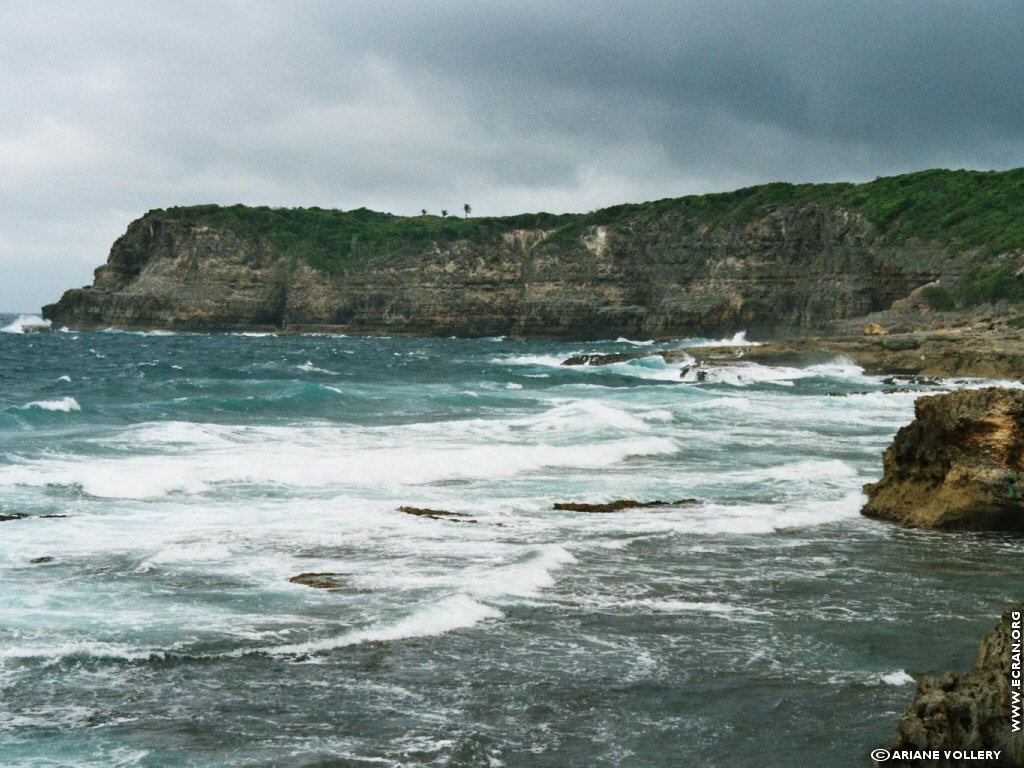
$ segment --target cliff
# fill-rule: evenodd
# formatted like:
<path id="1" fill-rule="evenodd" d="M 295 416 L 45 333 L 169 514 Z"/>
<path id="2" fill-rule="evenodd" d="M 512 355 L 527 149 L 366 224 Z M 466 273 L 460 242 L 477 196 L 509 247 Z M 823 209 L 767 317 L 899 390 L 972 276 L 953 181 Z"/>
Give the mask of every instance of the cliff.
<path id="1" fill-rule="evenodd" d="M 867 516 L 922 528 L 1024 531 L 1024 390 L 988 388 L 917 398 L 914 422 L 900 429 L 883 457 L 884 475 L 879 482 L 864 486 L 869 499 L 861 512 Z"/>
<path id="2" fill-rule="evenodd" d="M 875 765 L 956 766 L 985 765 L 1015 767 L 1024 766 L 1024 732 L 1012 732 L 1013 694 L 1011 672 L 1020 669 L 1020 640 L 1013 637 L 1015 617 L 1018 629 L 1023 604 L 1004 613 L 995 630 L 983 639 L 974 669 L 963 675 L 948 672 L 939 677 L 925 677 L 920 680 L 915 697 L 899 724 L 896 739 L 885 748 L 894 758 Z M 930 753 L 940 755 L 938 760 L 918 757 L 900 758 L 895 755 Z M 974 759 L 958 759 L 953 755 L 946 757 L 946 751 L 973 753 Z M 978 759 L 978 754 L 986 752 L 988 758 Z M 1019 722 L 1019 698 L 1016 714 Z"/>
<path id="3" fill-rule="evenodd" d="M 130 224 L 89 287 L 71 290 L 42 311 L 55 324 L 83 328 L 106 326 L 205 330 L 258 329 L 292 331 L 330 329 L 353 333 L 440 335 L 507 335 L 591 338 L 627 336 L 658 337 L 726 333 L 742 328 L 768 336 L 822 328 L 831 322 L 888 308 L 913 290 L 935 280 L 956 287 L 970 274 L 975 283 L 1022 291 L 1013 275 L 1024 263 L 1024 232 L 970 214 L 975 206 L 1011 218 L 1024 204 L 1024 170 L 1001 173 L 932 171 L 857 185 L 766 185 L 736 192 L 613 207 L 583 215 L 531 214 L 500 218 L 399 217 L 375 212 L 204 206 L 152 211 Z M 1014 205 L 996 207 L 1008 194 Z"/>

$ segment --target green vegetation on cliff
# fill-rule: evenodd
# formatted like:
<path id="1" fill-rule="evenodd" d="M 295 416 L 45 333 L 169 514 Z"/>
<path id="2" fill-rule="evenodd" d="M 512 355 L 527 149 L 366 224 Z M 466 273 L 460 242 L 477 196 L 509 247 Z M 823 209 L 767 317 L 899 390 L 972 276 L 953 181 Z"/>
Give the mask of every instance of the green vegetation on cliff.
<path id="1" fill-rule="evenodd" d="M 228 228 L 241 238 L 267 239 L 279 253 L 303 259 L 313 266 L 333 274 L 363 257 L 384 254 L 400 255 L 419 251 L 433 242 L 451 242 L 462 240 L 481 242 L 499 239 L 502 233 L 515 229 L 554 229 L 573 216 L 543 213 L 501 217 L 464 218 L 429 216 L 403 217 L 362 208 L 349 211 L 317 208 L 289 208 L 202 205 L 155 210 L 149 213 L 173 219 L 185 220 Z"/>
<path id="2" fill-rule="evenodd" d="M 416 252 L 433 242 L 491 242 L 513 229 L 550 229 L 547 244 L 567 246 L 590 226 L 645 224 L 667 217 L 714 229 L 742 225 L 778 208 L 815 204 L 858 212 L 874 224 L 883 242 L 898 246 L 914 239 L 939 243 L 955 251 L 978 250 L 984 258 L 1024 247 L 1024 168 L 1001 172 L 931 170 L 880 179 L 866 183 L 801 184 L 771 183 L 729 192 L 613 206 L 584 214 L 525 214 L 503 217 L 445 218 L 428 215 L 405 217 L 362 209 L 344 211 L 315 208 L 281 208 L 207 205 L 171 208 L 150 213 L 231 228 L 238 236 L 268 240 L 278 252 L 302 259 L 326 272 L 337 273 L 354 261 L 370 256 Z M 962 300 L 972 302 L 1016 297 L 1016 279 L 992 272 L 971 277 L 979 290 L 967 286 Z"/>

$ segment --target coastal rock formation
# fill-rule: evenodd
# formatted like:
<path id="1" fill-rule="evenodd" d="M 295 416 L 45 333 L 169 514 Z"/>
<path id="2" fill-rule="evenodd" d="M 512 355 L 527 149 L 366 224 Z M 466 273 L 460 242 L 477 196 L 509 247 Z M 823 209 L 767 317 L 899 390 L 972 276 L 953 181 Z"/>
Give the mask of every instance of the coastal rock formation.
<path id="1" fill-rule="evenodd" d="M 398 511 L 411 515 L 436 520 L 447 520 L 453 522 L 477 523 L 478 521 L 465 513 L 443 510 L 427 508 L 422 508 L 410 506 L 400 506 Z"/>
<path id="2" fill-rule="evenodd" d="M 328 572 L 304 572 L 289 578 L 289 582 L 318 589 L 337 590 L 344 586 L 348 576 L 347 574 Z"/>
<path id="3" fill-rule="evenodd" d="M 893 308 L 916 315 L 1004 300 L 1024 302 L 1024 237 L 1015 226 L 1024 210 L 1018 200 L 1024 169 L 1000 172 L 926 171 L 859 184 L 768 184 L 732 192 L 615 206 L 583 214 L 538 214 L 457 219 L 425 215 L 405 217 L 359 209 L 351 211 L 208 205 L 154 210 L 130 224 L 89 287 L 70 290 L 42 313 L 59 326 L 223 330 L 324 331 L 371 334 L 582 338 L 720 336 L 744 329 L 760 336 L 789 336 Z"/>
<path id="4" fill-rule="evenodd" d="M 1012 633 L 1014 620 L 1019 628 L 1024 604 L 1005 612 L 995 630 L 983 639 L 974 669 L 963 675 L 948 672 L 940 677 L 925 677 L 920 680 L 915 697 L 899 724 L 896 739 L 885 748 L 891 751 L 927 752 L 950 750 L 973 752 L 1000 752 L 999 758 L 986 761 L 962 761 L 941 759 L 937 761 L 907 760 L 886 761 L 883 765 L 991 765 L 1021 768 L 1024 764 L 1024 731 L 1013 733 L 1011 729 L 1011 668 L 1015 658 L 1019 670 L 1020 656 L 1020 639 L 1014 639 Z"/>
<path id="5" fill-rule="evenodd" d="M 910 526 L 939 529 L 1024 531 L 1024 391 L 993 387 L 922 397 L 915 404 L 915 421 L 899 430 L 883 457 L 884 472 L 881 481 L 864 486 L 869 499 L 861 514 Z"/>
<path id="6" fill-rule="evenodd" d="M 70 290 L 43 314 L 59 326 L 215 330 L 334 331 L 350 333 L 581 338 L 718 336 L 744 328 L 759 335 L 800 333 L 886 309 L 918 287 L 942 278 L 954 285 L 983 245 L 936 236 L 898 237 L 902 219 L 879 219 L 869 201 L 906 196 L 917 184 L 932 190 L 965 172 L 931 172 L 863 185 L 766 185 L 730 193 L 621 206 L 581 215 L 528 214 L 514 217 L 456 220 L 427 216 L 403 217 L 363 210 L 341 211 L 204 206 L 152 211 L 132 223 L 115 244 L 91 286 Z M 934 214 L 902 205 L 903 216 L 933 222 Z M 1008 183 L 1003 176 L 979 176 L 980 185 Z M 1010 263 L 1024 262 L 1024 254 L 1013 253 Z"/>
<path id="7" fill-rule="evenodd" d="M 631 499 L 621 499 L 604 503 L 564 502 L 553 503 L 553 509 L 557 511 L 572 511 L 594 513 L 619 512 L 627 509 L 678 506 L 688 506 L 698 504 L 700 500 L 693 498 L 685 498 L 670 502 L 661 500 L 645 502 Z"/>

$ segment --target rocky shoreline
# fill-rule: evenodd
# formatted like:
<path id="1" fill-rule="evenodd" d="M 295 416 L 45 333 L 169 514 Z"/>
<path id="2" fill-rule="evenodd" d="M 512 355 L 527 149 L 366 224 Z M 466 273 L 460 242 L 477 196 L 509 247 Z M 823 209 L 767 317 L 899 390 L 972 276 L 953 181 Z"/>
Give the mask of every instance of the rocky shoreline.
<path id="1" fill-rule="evenodd" d="M 831 326 L 820 334 L 753 343 L 686 346 L 668 350 L 574 355 L 563 361 L 564 365 L 607 365 L 658 355 L 670 364 L 686 363 L 690 367 L 682 373 L 702 381 L 700 374 L 712 368 L 748 363 L 801 366 L 825 363 L 841 358 L 861 366 L 868 375 L 923 377 L 967 377 L 1012 380 L 1024 380 L 1024 332 L 1015 326 L 1016 309 L 1005 304 L 959 313 L 922 313 L 909 316 L 878 313 Z"/>
<path id="2" fill-rule="evenodd" d="M 1011 676 L 1015 663 L 1019 678 L 1021 654 L 1020 632 L 1023 604 L 1004 612 L 994 631 L 985 637 L 980 646 L 975 666 L 966 674 L 946 673 L 937 677 L 925 676 L 919 682 L 915 697 L 899 724 L 896 737 L 882 749 L 890 758 L 875 765 L 928 766 L 971 766 L 986 765 L 1019 768 L 1024 765 L 1024 732 L 1012 732 L 1012 695 Z"/>

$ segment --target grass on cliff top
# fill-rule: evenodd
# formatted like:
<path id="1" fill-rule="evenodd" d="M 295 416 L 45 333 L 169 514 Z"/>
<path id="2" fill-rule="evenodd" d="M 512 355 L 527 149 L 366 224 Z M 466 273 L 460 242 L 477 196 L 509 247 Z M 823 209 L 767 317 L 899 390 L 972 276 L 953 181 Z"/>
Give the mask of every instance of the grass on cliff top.
<path id="1" fill-rule="evenodd" d="M 268 240 L 279 252 L 303 259 L 317 268 L 334 273 L 367 256 L 418 252 L 432 243 L 449 243 L 460 240 L 482 243 L 498 241 L 502 234 L 514 229 L 552 229 L 547 243 L 564 246 L 573 243 L 588 227 L 596 225 L 642 226 L 669 216 L 712 228 L 742 225 L 780 207 L 813 203 L 858 211 L 875 224 L 885 242 L 898 246 L 912 239 L 936 242 L 957 250 L 980 248 L 985 257 L 1024 247 L 1024 168 L 1001 172 L 932 170 L 884 178 L 861 184 L 806 184 L 772 183 L 729 192 L 613 206 L 584 214 L 525 214 L 503 217 L 442 218 L 433 215 L 405 217 L 362 209 L 344 211 L 315 208 L 281 208 L 207 205 L 153 210 L 152 214 L 228 227 L 241 236 Z"/>

